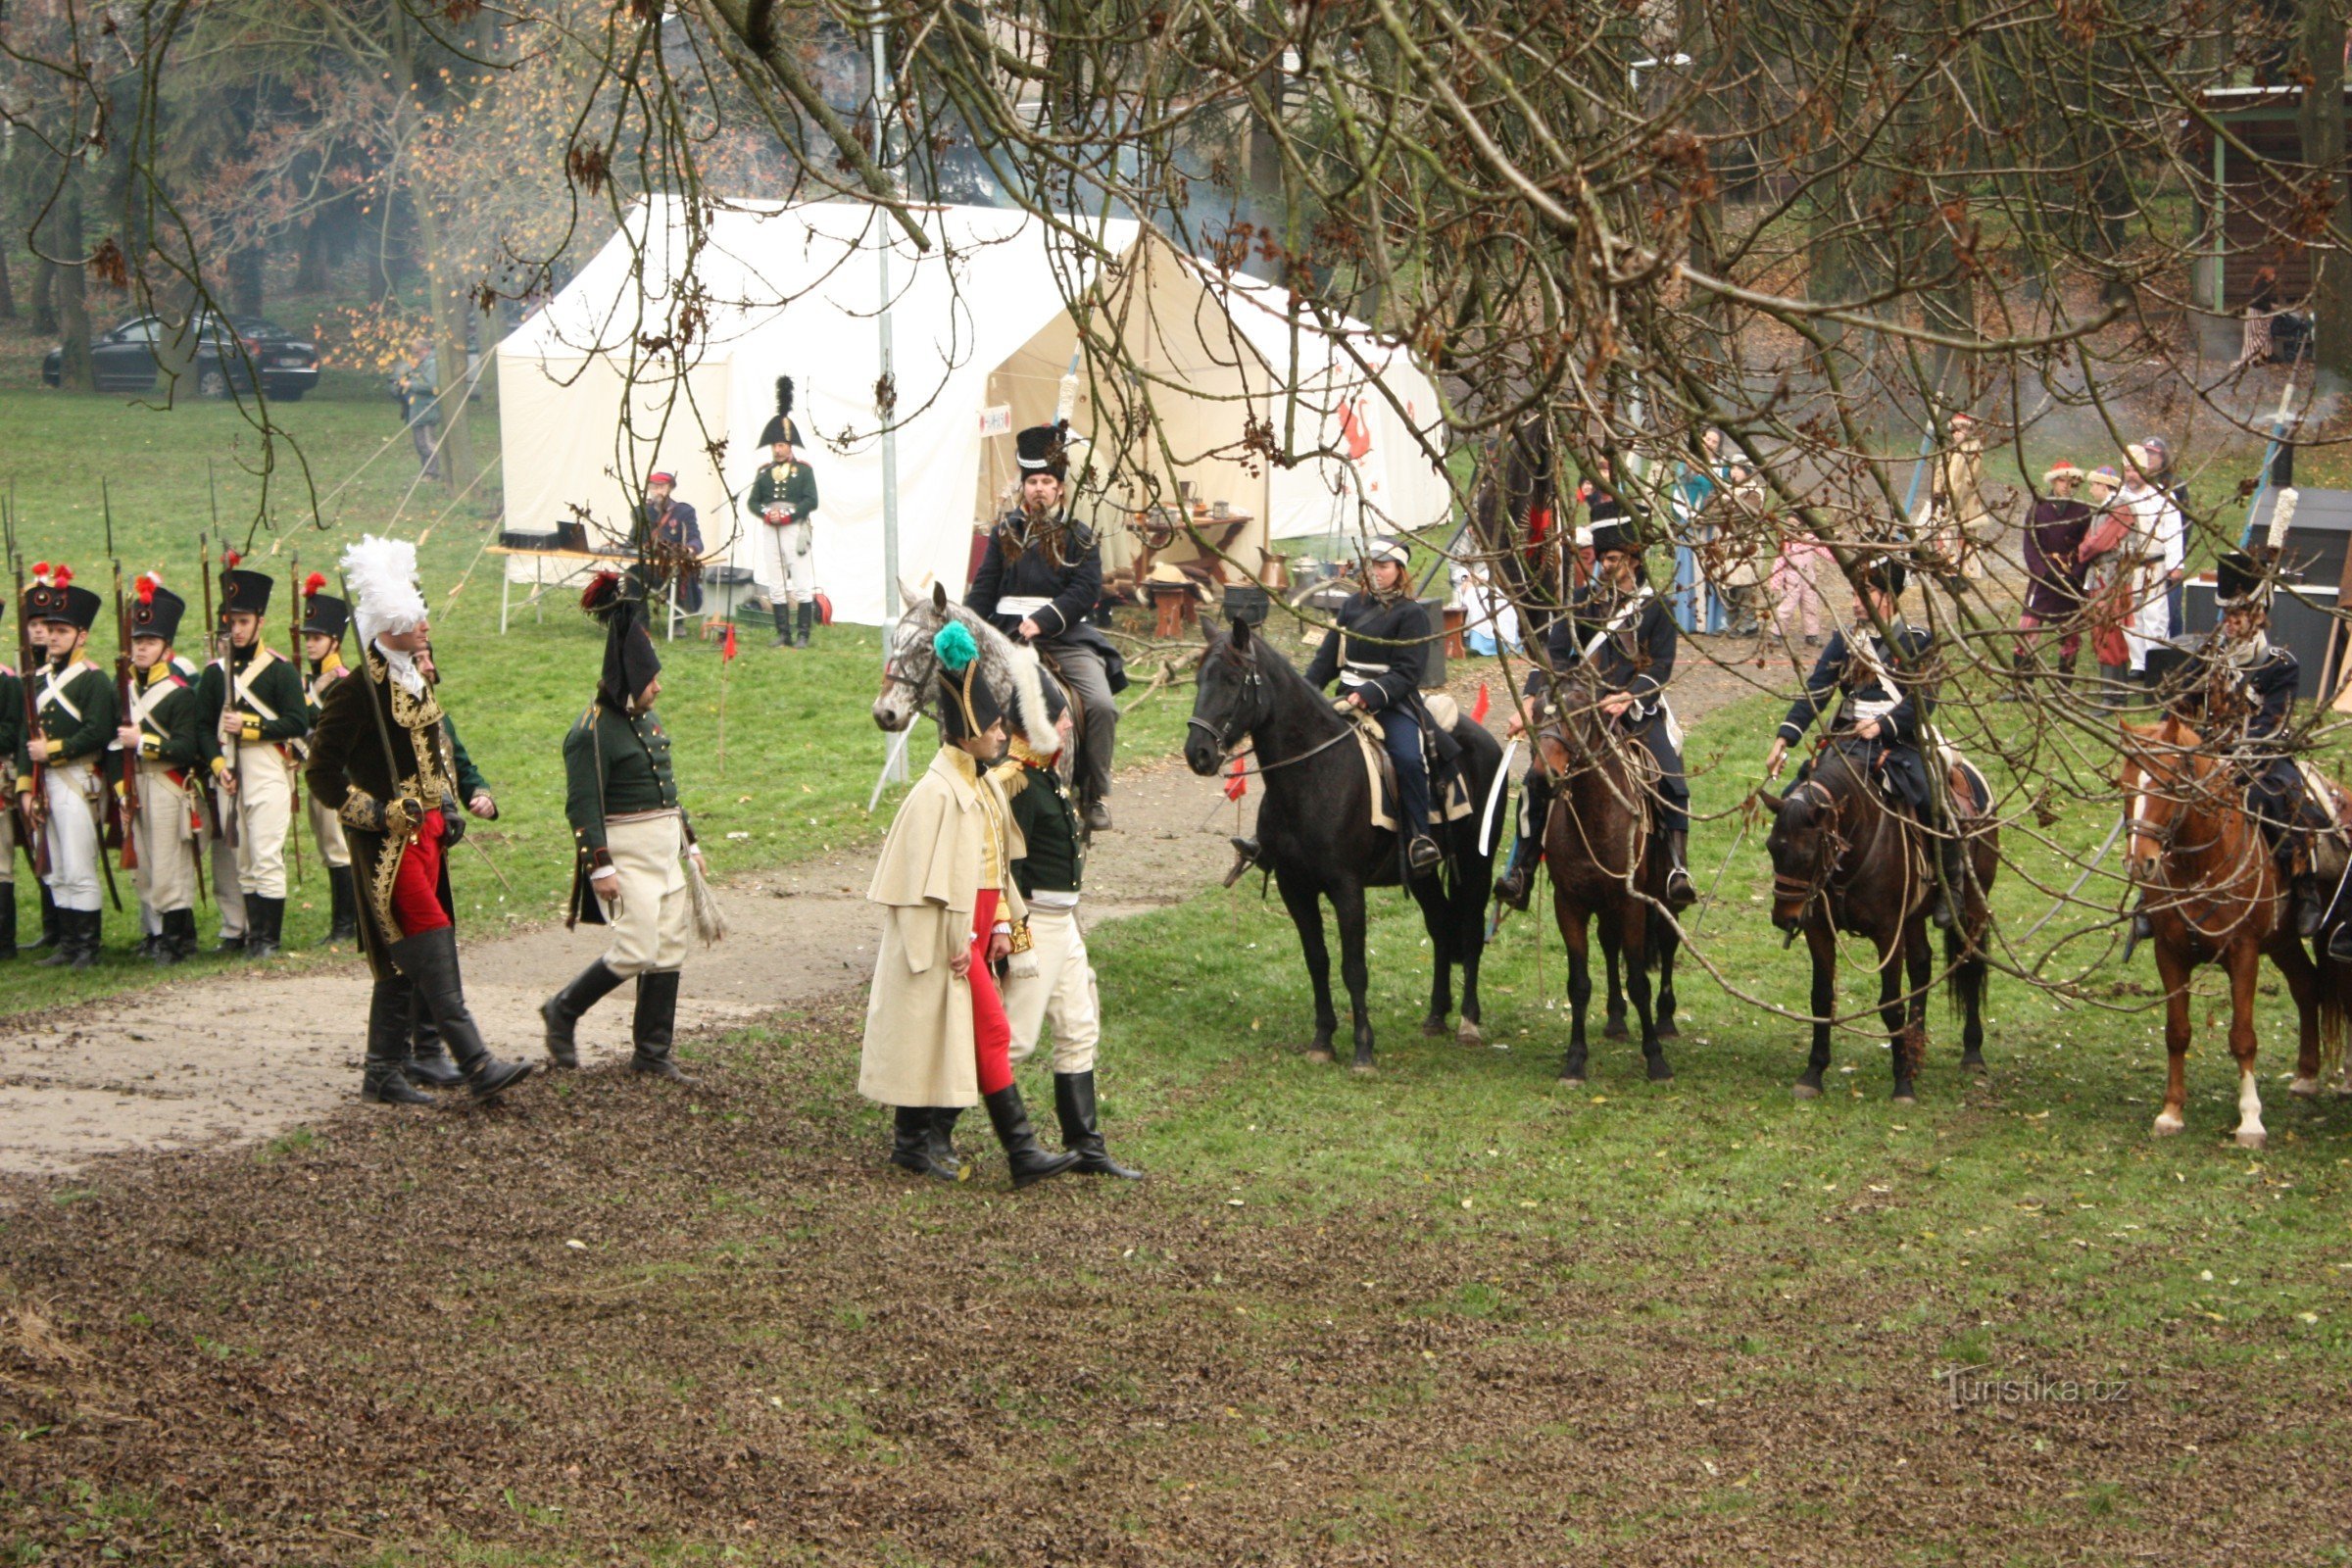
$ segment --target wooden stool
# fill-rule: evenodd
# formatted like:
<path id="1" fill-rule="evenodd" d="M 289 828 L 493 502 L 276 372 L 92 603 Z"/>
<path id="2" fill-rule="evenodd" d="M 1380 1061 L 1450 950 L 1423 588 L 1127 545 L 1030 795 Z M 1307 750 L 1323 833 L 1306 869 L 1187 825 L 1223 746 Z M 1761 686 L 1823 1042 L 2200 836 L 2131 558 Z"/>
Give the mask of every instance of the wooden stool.
<path id="1" fill-rule="evenodd" d="M 1175 640 L 1184 636 L 1186 625 L 1197 623 L 1196 597 L 1190 584 L 1151 584 L 1152 601 L 1156 613 L 1155 636 L 1161 640 Z"/>
<path id="2" fill-rule="evenodd" d="M 1466 609 L 1459 607 L 1445 607 L 1442 612 L 1444 630 L 1446 637 L 1445 649 L 1446 658 L 1458 660 L 1468 657 L 1462 636 L 1466 620 Z"/>

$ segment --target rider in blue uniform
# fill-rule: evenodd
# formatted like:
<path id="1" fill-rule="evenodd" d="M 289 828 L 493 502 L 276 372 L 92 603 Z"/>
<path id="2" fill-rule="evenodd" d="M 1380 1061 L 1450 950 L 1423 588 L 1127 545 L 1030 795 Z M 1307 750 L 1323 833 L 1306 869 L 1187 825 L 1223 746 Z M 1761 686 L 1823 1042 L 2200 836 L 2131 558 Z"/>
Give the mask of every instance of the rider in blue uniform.
<path id="1" fill-rule="evenodd" d="M 1016 459 L 1022 477 L 1019 507 L 997 521 L 964 604 L 1003 631 L 1049 657 L 1080 701 L 1076 781 L 1083 821 L 1090 832 L 1108 830 L 1112 823 L 1104 800 L 1111 788 L 1118 710 L 1115 698 L 1127 683 L 1123 661 L 1114 646 L 1091 620 L 1102 592 L 1102 569 L 1098 536 L 1066 509 L 1067 463 L 1072 438 L 1065 423 L 1025 428 L 1016 437 Z"/>
<path id="2" fill-rule="evenodd" d="M 1697 898 L 1687 864 L 1690 794 L 1676 726 L 1664 694 L 1677 659 L 1679 633 L 1670 608 L 1647 584 L 1640 542 L 1623 518 L 1609 517 L 1592 523 L 1593 574 L 1547 632 L 1546 651 L 1553 675 L 1586 663 L 1599 680 L 1601 713 L 1652 754 L 1660 769 L 1654 824 L 1668 861 L 1666 902 L 1676 912 L 1690 906 Z M 1539 760 L 1530 766 L 1522 796 L 1519 835 L 1495 893 L 1514 908 L 1526 908 L 1534 868 L 1543 856 L 1543 836 L 1551 799 L 1550 778 Z M 1541 667 L 1531 674 L 1526 693 L 1532 706 L 1545 696 L 1551 680 Z M 1524 728 L 1524 719 L 1515 713 L 1509 727 L 1514 736 Z"/>
<path id="3" fill-rule="evenodd" d="M 2186 691 L 2186 717 L 2203 727 L 2209 740 L 2225 740 L 2237 772 L 2246 782 L 2248 811 L 2255 817 L 2288 891 L 2296 930 L 2307 939 L 2319 932 L 2343 866 L 2328 814 L 2308 797 L 2289 723 L 2301 672 L 2295 653 L 2268 639 L 2268 584 L 2262 567 L 2242 552 L 2230 552 L 2216 563 L 2216 600 L 2223 612 L 2222 624 L 2189 653 L 2179 678 Z M 2352 925 L 2338 924 L 2329 939 L 2329 956 L 2352 961 Z M 2134 916 L 2134 941 L 2150 935 L 2144 903 Z"/>
<path id="4" fill-rule="evenodd" d="M 1903 619 L 1899 603 L 1907 575 L 1899 562 L 1883 559 L 1859 569 L 1855 623 L 1833 635 L 1780 727 L 1765 763 L 1768 776 L 1778 778 L 1789 749 L 1841 692 L 1844 700 L 1831 731 L 1836 738 L 1853 737 L 1868 744 L 1871 769 L 1927 830 L 1941 870 L 1934 888 L 1930 918 L 1941 929 L 1953 925 L 1956 906 L 1946 892 L 1960 888 L 1967 874 L 1965 847 L 1932 786 L 1925 755 L 1936 693 L 1930 665 L 1934 634 Z M 1810 772 L 1809 762 L 1799 770 L 1800 780 Z"/>
<path id="5" fill-rule="evenodd" d="M 1398 540 L 1375 540 L 1367 552 L 1367 590 L 1348 598 L 1304 674 L 1309 683 L 1321 689 L 1337 678 L 1348 702 L 1372 714 L 1379 723 L 1395 769 L 1400 798 L 1397 813 L 1407 837 L 1406 861 L 1414 875 L 1437 867 L 1443 855 L 1429 828 L 1431 793 L 1422 745 L 1423 710 L 1419 694 L 1431 629 L 1426 610 L 1409 592 L 1409 549 Z"/>

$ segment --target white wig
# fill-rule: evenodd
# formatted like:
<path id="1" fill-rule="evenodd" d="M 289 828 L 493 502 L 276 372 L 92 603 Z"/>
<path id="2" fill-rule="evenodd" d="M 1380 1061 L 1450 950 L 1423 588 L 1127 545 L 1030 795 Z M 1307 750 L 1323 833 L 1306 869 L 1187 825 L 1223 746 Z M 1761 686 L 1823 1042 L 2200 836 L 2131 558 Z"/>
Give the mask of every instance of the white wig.
<path id="1" fill-rule="evenodd" d="M 427 621 L 427 606 L 417 586 L 416 547 L 412 542 L 368 535 L 345 551 L 340 564 L 352 600 L 353 620 L 363 647 L 372 644 L 379 635 L 411 632 Z"/>

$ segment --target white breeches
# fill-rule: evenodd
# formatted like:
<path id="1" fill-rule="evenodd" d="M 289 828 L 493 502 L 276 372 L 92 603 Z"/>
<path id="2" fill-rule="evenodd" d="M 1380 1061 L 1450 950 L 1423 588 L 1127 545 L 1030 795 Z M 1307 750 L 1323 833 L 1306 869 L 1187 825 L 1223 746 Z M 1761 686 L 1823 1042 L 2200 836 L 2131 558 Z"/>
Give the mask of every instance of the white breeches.
<path id="1" fill-rule="evenodd" d="M 683 817 L 674 811 L 645 820 L 608 823 L 607 844 L 618 881 L 617 896 L 605 906 L 611 940 L 602 961 L 624 979 L 647 972 L 681 969 L 687 955 L 691 916 L 689 886 L 683 860 L 685 847 Z"/>
<path id="2" fill-rule="evenodd" d="M 1100 1035 L 1100 1005 L 1097 982 L 1075 911 L 1030 907 L 1028 919 L 1038 970 L 1036 976 L 1008 978 L 1002 990 L 1012 1038 L 1009 1057 L 1016 1063 L 1027 1058 L 1037 1048 L 1041 1025 L 1050 1023 L 1053 1030 L 1052 1069 L 1058 1074 L 1093 1071 Z"/>
<path id="3" fill-rule="evenodd" d="M 815 589 L 811 525 L 803 519 L 779 527 L 756 523 L 764 538 L 759 577 L 792 605 L 809 601 Z"/>
<path id="4" fill-rule="evenodd" d="M 46 827 L 51 870 L 46 882 L 60 909 L 89 912 L 102 908 L 98 859 L 101 851 L 94 803 L 99 781 L 94 767 L 87 761 L 43 769 Z"/>

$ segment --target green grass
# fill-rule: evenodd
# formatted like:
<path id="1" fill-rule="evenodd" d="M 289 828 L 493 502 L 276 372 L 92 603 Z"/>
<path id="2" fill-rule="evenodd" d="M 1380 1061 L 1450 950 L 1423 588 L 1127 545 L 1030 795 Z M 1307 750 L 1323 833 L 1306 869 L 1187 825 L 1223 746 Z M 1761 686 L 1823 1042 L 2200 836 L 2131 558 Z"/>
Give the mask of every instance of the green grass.
<path id="1" fill-rule="evenodd" d="M 257 436 L 231 406 L 190 401 L 169 411 L 45 391 L 0 390 L 0 425 L 11 432 L 0 484 L 14 480 L 24 559 L 62 561 L 102 594 L 109 588 L 99 484 L 107 480 L 124 577 L 150 567 L 198 604 L 198 535 L 210 527 L 205 465 L 215 463 L 224 527 L 241 547 L 250 531 L 256 567 L 279 573 L 270 636 L 282 652 L 291 563 L 334 575 L 334 557 L 364 530 L 416 537 L 449 710 L 501 801 L 498 821 L 473 824 L 452 862 L 462 923 L 474 933 L 558 916 L 570 879 L 570 834 L 563 815 L 561 738 L 592 694 L 602 658 L 601 635 L 564 595 L 551 596 L 542 617 L 516 610 L 508 635 L 497 634 L 501 559 L 481 552 L 497 527 L 472 501 L 452 511 L 445 491 L 427 485 L 407 496 L 416 463 L 390 405 L 357 377 L 275 413 L 326 494 L 356 472 L 313 526 L 306 490 L 289 484 L 290 449 L 280 446 L 267 517 Z M 865 810 L 885 751 L 867 710 L 878 684 L 879 633 L 866 627 L 822 628 L 808 653 L 769 651 L 764 627 L 745 623 L 738 659 L 723 671 L 715 644 L 683 639 L 664 646 L 662 713 L 675 738 L 682 790 L 717 875 L 757 870 L 880 837 L 892 798 L 870 818 Z M 153 984 L 159 973 L 121 953 L 135 940 L 131 916 L 108 914 L 109 962 L 77 975 L 20 962 L 0 965 L 0 1015 Z M 1186 710 L 1180 693 L 1144 703 L 1121 732 L 1123 759 L 1166 753 L 1182 734 Z M 290 899 L 286 935 L 297 949 L 318 941 L 328 923 L 325 879 L 305 831 L 302 880 Z M 17 880 L 23 939 L 38 934 L 37 892 L 21 857 Z M 487 460 L 498 452 L 495 409 L 477 405 L 477 448 Z M 115 642 L 110 610 L 92 639 L 92 655 L 111 667 Z M 136 896 L 126 873 L 116 871 L 126 906 Z M 718 766 L 722 698 L 725 717 L 725 772 Z M 212 918 L 200 905 L 199 927 L 210 945 Z"/>

